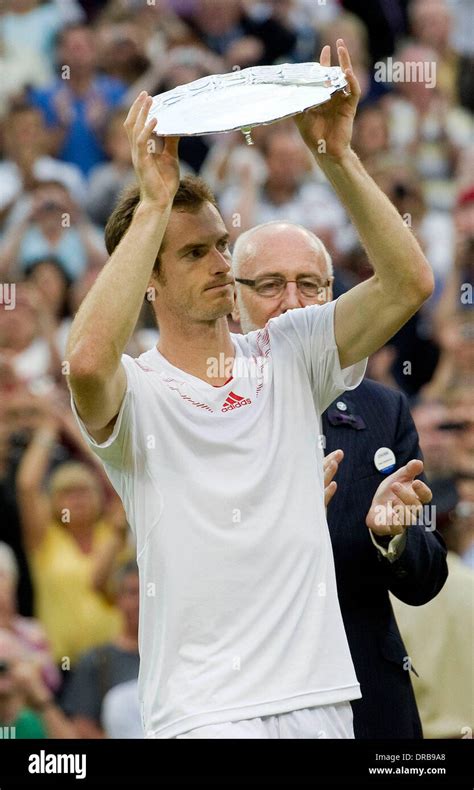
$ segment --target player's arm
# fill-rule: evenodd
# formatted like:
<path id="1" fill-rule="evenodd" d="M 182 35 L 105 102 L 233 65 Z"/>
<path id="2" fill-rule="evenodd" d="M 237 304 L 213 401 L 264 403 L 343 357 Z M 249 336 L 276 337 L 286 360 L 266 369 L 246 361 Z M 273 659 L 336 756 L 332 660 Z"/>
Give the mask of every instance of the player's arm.
<path id="1" fill-rule="evenodd" d="M 126 374 L 121 362 L 121 356 L 135 328 L 169 218 L 173 201 L 179 182 L 178 138 L 167 138 L 161 154 L 155 153 L 148 144 L 156 121 L 146 122 L 152 99 L 143 92 L 133 104 L 124 125 L 130 140 L 134 167 L 140 187 L 140 200 L 129 228 L 101 272 L 82 304 L 73 322 L 68 342 L 67 357 L 69 364 L 68 380 L 78 412 L 92 436 L 99 442 L 105 441 L 111 433 L 126 390 Z"/>
<path id="2" fill-rule="evenodd" d="M 374 269 L 374 275 L 370 278 L 342 295 L 337 302 L 335 317 L 335 334 L 342 368 L 353 364 L 373 353 L 386 343 L 408 320 L 431 294 L 434 286 L 433 276 L 428 263 L 412 232 L 405 224 L 395 208 L 367 173 L 354 153 L 349 150 L 344 160 L 336 164 L 328 163 L 325 172 L 349 213 Z"/>
<path id="3" fill-rule="evenodd" d="M 350 87 L 350 94 L 337 93 L 329 103 L 297 116 L 296 122 L 302 136 L 352 219 L 374 269 L 374 276 L 339 297 L 335 317 L 335 333 L 342 368 L 348 367 L 377 350 L 413 315 L 433 291 L 433 277 L 429 264 L 409 227 L 405 224 L 395 208 L 369 175 L 350 146 L 353 122 L 360 93 L 358 81 L 352 71 L 348 51 L 340 38 L 338 44 L 339 61 Z M 330 47 L 325 47 L 321 54 L 321 64 L 330 65 Z"/>

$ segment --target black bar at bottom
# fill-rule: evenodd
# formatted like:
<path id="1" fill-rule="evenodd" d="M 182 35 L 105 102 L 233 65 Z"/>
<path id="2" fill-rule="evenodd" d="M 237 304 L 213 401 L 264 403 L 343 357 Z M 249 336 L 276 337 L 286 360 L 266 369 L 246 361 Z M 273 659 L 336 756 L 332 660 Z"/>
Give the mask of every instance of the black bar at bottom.
<path id="1" fill-rule="evenodd" d="M 0 790 L 18 787 L 96 786 L 99 782 L 105 786 L 141 788 L 154 787 L 158 784 L 219 787 L 252 785 L 286 787 L 323 787 L 390 788 L 456 787 L 472 790 L 473 740 L 390 741 L 286 740 L 282 742 L 246 740 L 130 740 L 126 741 L 112 740 L 91 741 L 77 740 L 12 740 L 0 739 Z"/>

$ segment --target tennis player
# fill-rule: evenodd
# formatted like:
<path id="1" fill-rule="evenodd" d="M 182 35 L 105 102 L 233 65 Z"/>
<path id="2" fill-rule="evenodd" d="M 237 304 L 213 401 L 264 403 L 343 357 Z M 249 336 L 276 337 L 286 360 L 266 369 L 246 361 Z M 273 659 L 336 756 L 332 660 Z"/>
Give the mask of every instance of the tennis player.
<path id="1" fill-rule="evenodd" d="M 159 155 L 148 144 L 156 122 L 145 123 L 152 99 L 142 93 L 131 107 L 126 124 L 139 186 L 124 195 L 109 221 L 105 236 L 111 257 L 75 316 L 68 344 L 69 376 L 73 409 L 86 439 L 101 460 L 125 507 L 136 540 L 140 579 L 140 696 L 146 737 L 164 738 L 353 738 L 351 701 L 360 695 L 339 609 L 331 544 L 325 516 L 322 442 L 318 442 L 321 412 L 344 390 L 356 387 L 363 378 L 367 356 L 377 350 L 407 321 L 433 291 L 432 273 L 411 231 L 365 171 L 350 147 L 353 120 L 360 92 L 345 45 L 338 40 L 338 56 L 351 90 L 296 118 L 298 128 L 351 217 L 373 265 L 375 275 L 333 302 L 289 311 L 248 335 L 230 335 L 226 317 L 233 309 L 235 293 L 227 231 L 209 188 L 196 177 L 179 182 L 178 139 L 167 138 Z M 134 360 L 124 353 L 147 291 L 161 331 L 158 345 Z M 327 66 L 331 51 L 323 49 L 320 61 Z"/>

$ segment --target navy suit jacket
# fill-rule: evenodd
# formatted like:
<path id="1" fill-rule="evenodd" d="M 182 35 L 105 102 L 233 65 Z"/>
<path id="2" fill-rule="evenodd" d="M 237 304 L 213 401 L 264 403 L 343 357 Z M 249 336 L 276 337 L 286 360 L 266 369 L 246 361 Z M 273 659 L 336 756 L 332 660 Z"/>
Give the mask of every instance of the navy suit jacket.
<path id="1" fill-rule="evenodd" d="M 399 559 L 392 563 L 385 559 L 373 544 L 365 520 L 376 489 L 385 476 L 374 465 L 374 456 L 379 447 L 390 447 L 395 455 L 397 468 L 416 458 L 422 458 L 417 434 L 405 396 L 400 392 L 365 379 L 358 388 L 339 397 L 323 414 L 323 432 L 326 438 L 326 454 L 340 448 L 346 453 L 336 477 L 338 489 L 328 508 L 328 521 L 334 554 L 339 601 L 356 674 L 361 686 L 362 699 L 352 702 L 355 738 L 419 738 L 423 737 L 409 672 L 405 669 L 407 652 L 400 636 L 389 598 L 389 591 L 405 603 L 415 606 L 428 602 L 440 591 L 447 577 L 446 548 L 440 535 L 419 524 L 408 527 L 406 546 Z M 341 415 L 360 418 L 345 424 L 340 422 Z M 348 407 L 345 411 L 336 407 L 340 400 Z"/>

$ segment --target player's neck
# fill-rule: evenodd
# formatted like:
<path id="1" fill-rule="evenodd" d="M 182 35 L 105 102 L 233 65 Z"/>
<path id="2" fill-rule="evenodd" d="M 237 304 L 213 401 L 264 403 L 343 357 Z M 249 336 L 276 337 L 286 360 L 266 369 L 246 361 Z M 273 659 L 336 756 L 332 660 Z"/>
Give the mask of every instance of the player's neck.
<path id="1" fill-rule="evenodd" d="M 176 326 L 172 327 L 160 326 L 160 337 L 157 346 L 158 350 L 166 360 L 176 367 L 215 386 L 223 385 L 229 377 L 227 370 L 232 364 L 235 354 L 234 346 L 231 339 L 226 316 L 208 323 L 190 324 L 185 327 Z M 216 377 L 216 361 L 220 375 Z M 219 364 L 219 360 L 228 362 L 228 365 Z"/>

